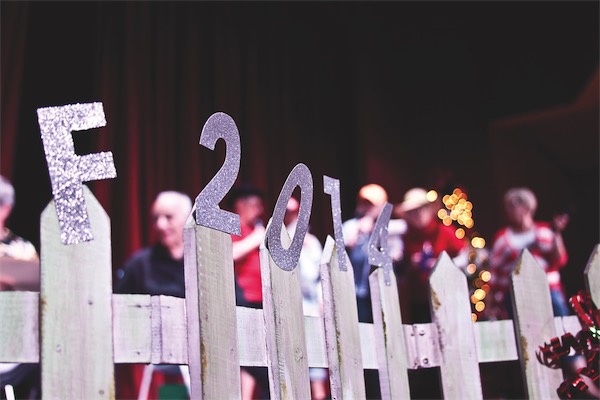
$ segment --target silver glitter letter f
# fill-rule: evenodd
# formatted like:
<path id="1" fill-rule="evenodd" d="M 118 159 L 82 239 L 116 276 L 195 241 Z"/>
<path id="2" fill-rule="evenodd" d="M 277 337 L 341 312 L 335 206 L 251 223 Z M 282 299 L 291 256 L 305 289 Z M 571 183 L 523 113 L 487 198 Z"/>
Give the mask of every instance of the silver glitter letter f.
<path id="1" fill-rule="evenodd" d="M 74 142 L 70 132 L 102 127 L 106 125 L 105 116 L 102 103 L 95 103 L 77 104 L 54 107 L 41 108 L 37 110 L 39 124 L 50 177 L 55 204 L 61 232 L 61 239 L 63 244 L 75 244 L 80 242 L 94 240 L 84 200 L 82 183 L 93 180 L 98 180 L 117 177 L 112 154 L 108 152 L 95 153 L 82 156 L 75 154 Z"/>

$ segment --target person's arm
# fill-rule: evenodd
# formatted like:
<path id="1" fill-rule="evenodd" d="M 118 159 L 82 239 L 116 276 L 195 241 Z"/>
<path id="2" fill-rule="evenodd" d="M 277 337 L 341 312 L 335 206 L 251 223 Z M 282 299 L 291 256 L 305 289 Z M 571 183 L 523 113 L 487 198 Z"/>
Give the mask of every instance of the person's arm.
<path id="1" fill-rule="evenodd" d="M 361 234 L 365 233 L 369 234 L 373 230 L 375 222 L 371 217 L 366 216 L 356 220 L 351 220 L 347 221 L 342 225 L 344 240 L 346 247 L 351 248 L 355 247 L 357 243 L 358 239 Z"/>
<path id="2" fill-rule="evenodd" d="M 569 217 L 568 214 L 562 214 L 554 217 L 552 226 L 554 233 L 554 241 L 553 252 L 552 257 L 553 261 L 551 265 L 556 269 L 562 268 L 566 265 L 568 258 L 566 247 L 563 240 L 562 232 L 566 227 L 569 221 Z"/>
<path id="3" fill-rule="evenodd" d="M 243 238 L 232 243 L 232 248 L 233 258 L 234 262 L 240 260 L 252 251 L 256 250 L 260 245 L 264 238 L 265 234 L 265 228 L 260 225 L 255 227 L 255 228 L 250 234 Z"/>

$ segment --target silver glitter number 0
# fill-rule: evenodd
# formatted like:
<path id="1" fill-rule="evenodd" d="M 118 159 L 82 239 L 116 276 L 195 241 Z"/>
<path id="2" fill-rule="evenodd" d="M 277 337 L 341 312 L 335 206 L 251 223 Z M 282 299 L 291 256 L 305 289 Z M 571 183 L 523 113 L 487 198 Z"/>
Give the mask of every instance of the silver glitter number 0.
<path id="1" fill-rule="evenodd" d="M 392 270 L 392 260 L 389 254 L 388 243 L 388 226 L 391 215 L 392 205 L 386 202 L 379 215 L 372 233 L 369 239 L 368 248 L 368 257 L 370 265 L 380 267 L 384 269 L 384 279 L 386 285 L 391 285 L 390 274 Z"/>
<path id="2" fill-rule="evenodd" d="M 340 181 L 338 180 L 324 175 L 324 192 L 330 195 L 331 199 L 331 206 L 333 222 L 335 243 L 336 243 L 336 251 L 338 258 L 339 269 L 343 271 L 347 271 L 346 258 L 346 253 L 342 227 L 341 207 L 340 196 Z"/>
<path id="3" fill-rule="evenodd" d="M 76 244 L 81 242 L 94 240 L 84 198 L 82 183 L 88 181 L 115 178 L 116 172 L 112 152 L 106 152 L 94 153 L 81 156 L 76 154 L 71 131 L 79 131 L 106 126 L 106 121 L 102 103 L 97 103 L 74 104 L 61 106 L 41 108 L 37 110 L 38 118 L 44 150 L 48 166 L 54 200 L 61 233 L 61 240 L 63 244 Z"/>
<path id="4" fill-rule="evenodd" d="M 210 116 L 203 128 L 200 138 L 200 144 L 214 151 L 217 139 L 224 139 L 226 146 L 226 154 L 224 162 L 219 171 L 199 194 L 195 200 L 196 224 L 204 226 L 240 236 L 241 232 L 239 215 L 219 208 L 219 204 L 234 184 L 239 171 L 241 155 L 241 150 L 239 132 L 233 119 L 227 114 L 220 112 Z"/>
<path id="5" fill-rule="evenodd" d="M 308 230 L 308 225 L 311 212 L 313 197 L 313 182 L 311 173 L 306 165 L 299 163 L 293 168 L 285 182 L 279 196 L 275 206 L 271 222 L 266 232 L 267 241 L 266 245 L 275 263 L 283 270 L 290 271 L 296 267 L 299 259 L 305 236 Z M 283 227 L 284 214 L 286 210 L 288 201 L 291 197 L 294 190 L 298 186 L 300 187 L 301 195 L 297 227 L 292 241 L 288 249 L 283 248 L 281 241 L 281 234 Z"/>

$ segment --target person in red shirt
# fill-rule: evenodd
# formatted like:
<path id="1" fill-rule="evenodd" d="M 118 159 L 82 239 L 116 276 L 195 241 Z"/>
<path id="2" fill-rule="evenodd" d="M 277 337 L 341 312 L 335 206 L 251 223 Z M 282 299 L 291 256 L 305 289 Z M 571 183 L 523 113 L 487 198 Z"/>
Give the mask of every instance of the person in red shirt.
<path id="1" fill-rule="evenodd" d="M 464 240 L 456 237 L 454 228 L 444 225 L 437 217 L 439 207 L 436 194 L 435 199 L 424 188 L 414 188 L 406 192 L 403 202 L 395 207 L 395 212 L 406 221 L 408 228 L 403 237 L 404 247 L 404 257 L 398 268 L 398 273 L 403 284 L 400 288 L 401 305 L 404 302 L 403 313 L 403 322 L 420 323 L 429 322 L 430 315 L 428 298 L 429 288 L 428 280 L 431 271 L 441 253 L 445 250 L 459 268 L 466 267 L 468 259 L 468 243 Z"/>
<path id="2" fill-rule="evenodd" d="M 440 254 L 445 250 L 458 267 L 465 268 L 468 263 L 468 244 L 464 239 L 457 239 L 454 228 L 444 225 L 437 215 L 440 205 L 435 192 L 430 193 L 422 188 L 413 188 L 406 192 L 402 202 L 395 207 L 394 212 L 407 223 L 407 229 L 402 238 L 404 243 L 404 255 L 402 260 L 395 265 L 398 279 L 398 286 L 403 324 L 425 323 L 430 322 L 429 289 L 429 276 Z M 437 372 L 433 369 L 425 369 L 409 371 L 409 376 L 412 398 L 442 398 L 441 388 L 437 382 Z"/>
<path id="3" fill-rule="evenodd" d="M 233 212 L 240 216 L 241 236 L 231 235 L 236 284 L 236 302 L 238 306 L 257 308 L 262 308 L 262 292 L 259 253 L 259 247 L 265 235 L 265 229 L 262 222 L 262 216 L 264 209 L 261 191 L 249 185 L 242 185 L 232 190 L 230 200 Z"/>
<path id="4" fill-rule="evenodd" d="M 236 301 L 237 306 L 256 308 L 262 308 L 262 285 L 260 267 L 259 247 L 265 236 L 265 228 L 262 222 L 262 217 L 264 210 L 262 193 L 252 185 L 244 184 L 231 189 L 229 200 L 230 207 L 233 212 L 240 216 L 241 236 L 231 235 L 234 266 Z M 241 385 L 242 399 L 264 398 L 269 396 L 268 379 L 267 369 L 263 367 L 241 367 Z"/>

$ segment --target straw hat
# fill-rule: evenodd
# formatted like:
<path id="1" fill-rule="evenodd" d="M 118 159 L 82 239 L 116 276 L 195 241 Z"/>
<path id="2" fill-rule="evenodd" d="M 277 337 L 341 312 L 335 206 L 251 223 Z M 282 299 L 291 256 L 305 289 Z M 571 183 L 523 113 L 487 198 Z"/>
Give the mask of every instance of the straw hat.
<path id="1" fill-rule="evenodd" d="M 376 206 L 381 206 L 385 204 L 388 199 L 387 192 L 380 186 L 376 184 L 370 184 L 363 186 L 360 190 L 358 194 L 358 199 L 364 199 L 370 202 Z"/>
<path id="2" fill-rule="evenodd" d="M 419 208 L 432 203 L 427 197 L 427 191 L 422 188 L 413 188 L 406 192 L 404 196 L 403 202 L 397 206 L 397 211 L 401 212 L 405 212 Z"/>

